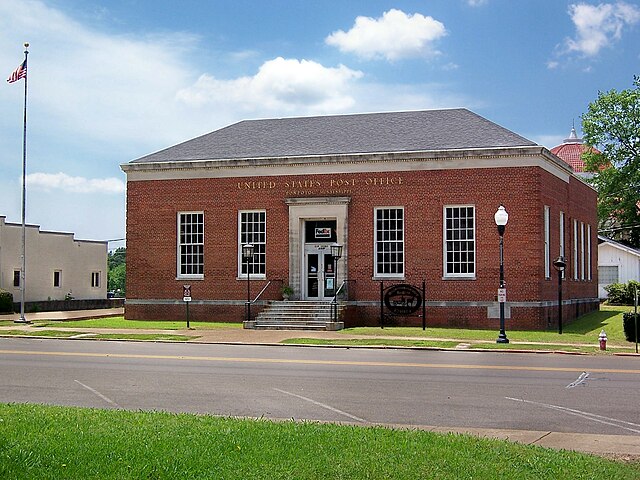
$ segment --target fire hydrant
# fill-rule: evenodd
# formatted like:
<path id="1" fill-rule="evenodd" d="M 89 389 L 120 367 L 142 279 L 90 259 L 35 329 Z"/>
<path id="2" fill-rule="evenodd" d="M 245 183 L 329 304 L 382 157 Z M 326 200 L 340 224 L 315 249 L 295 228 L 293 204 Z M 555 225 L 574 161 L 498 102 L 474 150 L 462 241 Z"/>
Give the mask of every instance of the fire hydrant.
<path id="1" fill-rule="evenodd" d="M 607 336 L 604 330 L 601 330 L 599 337 L 600 350 L 606 350 Z"/>

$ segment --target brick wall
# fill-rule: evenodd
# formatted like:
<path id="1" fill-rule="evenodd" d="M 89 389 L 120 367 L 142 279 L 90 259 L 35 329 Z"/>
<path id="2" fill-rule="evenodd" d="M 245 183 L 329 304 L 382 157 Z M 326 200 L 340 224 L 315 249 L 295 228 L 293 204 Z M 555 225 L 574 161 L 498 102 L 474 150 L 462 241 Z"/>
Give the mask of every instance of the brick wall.
<path id="1" fill-rule="evenodd" d="M 504 204 L 510 216 L 504 238 L 505 277 L 509 302 L 550 302 L 557 300 L 557 276 L 552 266 L 550 279 L 544 276 L 543 206 L 550 206 L 550 258 L 557 258 L 559 250 L 559 211 L 565 212 L 565 249 L 569 258 L 572 251 L 572 222 L 574 218 L 591 226 L 592 280 L 575 282 L 569 267 L 565 284 L 564 299 L 597 298 L 597 228 L 595 192 L 574 177 L 568 184 L 538 167 L 414 171 L 383 173 L 268 177 L 138 181 L 128 182 L 127 207 L 127 291 L 129 299 L 180 299 L 183 283 L 191 283 L 194 300 L 237 300 L 237 305 L 204 305 L 192 308 L 193 318 L 216 321 L 242 320 L 247 280 L 238 279 L 238 210 L 264 209 L 267 213 L 267 280 L 289 280 L 288 209 L 284 198 L 333 196 L 350 197 L 347 256 L 341 260 L 340 269 L 348 264 L 348 279 L 357 282 L 357 301 L 376 301 L 379 297 L 379 282 L 373 279 L 373 219 L 375 207 L 405 207 L 405 262 L 406 282 L 419 284 L 426 279 L 427 300 L 440 302 L 455 301 L 490 302 L 496 296 L 499 274 L 499 238 L 493 216 L 499 204 Z M 474 205 L 476 215 L 476 279 L 443 280 L 443 205 Z M 177 213 L 183 211 L 205 211 L 204 280 L 176 280 Z M 431 308 L 432 324 L 457 324 L 470 327 L 495 327 L 497 320 L 487 318 L 487 307 Z M 184 318 L 184 307 L 169 305 L 127 305 L 126 318 Z M 547 308 L 514 308 L 511 321 L 525 328 L 546 328 L 550 317 Z M 349 315 L 348 324 L 377 324 L 379 313 L 375 308 L 357 308 Z M 252 282 L 252 297 L 266 284 L 265 280 Z M 270 290 L 262 299 L 278 298 L 278 291 Z M 567 323 L 573 316 L 568 305 L 564 319 Z"/>

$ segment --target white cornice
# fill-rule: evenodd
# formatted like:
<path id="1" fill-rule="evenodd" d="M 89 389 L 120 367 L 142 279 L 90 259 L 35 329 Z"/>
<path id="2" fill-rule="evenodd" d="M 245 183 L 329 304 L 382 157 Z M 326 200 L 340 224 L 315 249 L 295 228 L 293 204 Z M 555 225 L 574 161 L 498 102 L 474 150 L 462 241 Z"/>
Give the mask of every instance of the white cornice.
<path id="1" fill-rule="evenodd" d="M 570 167 L 542 146 L 526 146 L 520 147 L 428 151 L 396 152 L 288 157 L 212 160 L 128 163 L 120 166 L 127 175 L 127 181 L 216 178 L 268 177 L 290 175 L 304 175 L 410 171 L 522 167 L 540 167 L 566 182 L 574 175 Z"/>

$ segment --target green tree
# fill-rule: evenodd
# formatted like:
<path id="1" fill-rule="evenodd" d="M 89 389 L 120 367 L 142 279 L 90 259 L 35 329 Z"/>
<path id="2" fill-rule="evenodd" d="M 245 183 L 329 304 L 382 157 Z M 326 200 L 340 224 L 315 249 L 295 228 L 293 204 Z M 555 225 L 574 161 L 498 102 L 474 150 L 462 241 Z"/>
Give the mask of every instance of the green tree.
<path id="1" fill-rule="evenodd" d="M 587 147 L 583 155 L 586 171 L 595 172 L 591 182 L 598 191 L 598 205 L 599 229 L 607 236 L 640 248 L 640 77 L 634 76 L 634 88 L 620 91 L 599 92 L 597 99 L 589 104 L 588 112 L 582 116 L 582 124 L 584 141 Z M 590 147 L 598 148 L 597 152 Z"/>
<path id="2" fill-rule="evenodd" d="M 126 274 L 126 248 L 122 247 L 108 253 L 108 291 L 115 291 L 120 290 L 121 294 L 124 295 L 126 288 L 125 280 Z"/>

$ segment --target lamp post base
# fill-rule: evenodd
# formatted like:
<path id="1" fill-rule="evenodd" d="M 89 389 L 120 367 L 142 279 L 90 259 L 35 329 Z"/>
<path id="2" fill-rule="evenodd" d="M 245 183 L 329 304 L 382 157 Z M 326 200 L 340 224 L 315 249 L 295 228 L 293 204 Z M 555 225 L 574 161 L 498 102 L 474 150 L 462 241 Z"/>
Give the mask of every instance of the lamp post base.
<path id="1" fill-rule="evenodd" d="M 24 317 L 22 316 L 19 318 L 14 320 L 14 323 L 19 324 L 31 324 L 32 322 Z"/>
<path id="2" fill-rule="evenodd" d="M 506 333 L 502 332 L 501 332 L 498 337 L 496 341 L 496 343 L 505 343 L 505 344 L 509 343 L 509 339 L 507 338 Z"/>

